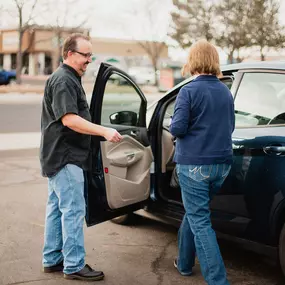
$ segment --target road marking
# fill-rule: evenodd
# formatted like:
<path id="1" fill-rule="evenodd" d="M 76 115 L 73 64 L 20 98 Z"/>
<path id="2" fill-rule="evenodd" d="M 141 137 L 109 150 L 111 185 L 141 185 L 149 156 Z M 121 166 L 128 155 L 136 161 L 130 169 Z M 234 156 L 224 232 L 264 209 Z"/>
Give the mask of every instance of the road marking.
<path id="1" fill-rule="evenodd" d="M 41 133 L 39 132 L 26 132 L 22 133 L 5 133 L 0 134 L 0 151 L 24 149 L 28 149 L 39 148 L 40 144 Z"/>

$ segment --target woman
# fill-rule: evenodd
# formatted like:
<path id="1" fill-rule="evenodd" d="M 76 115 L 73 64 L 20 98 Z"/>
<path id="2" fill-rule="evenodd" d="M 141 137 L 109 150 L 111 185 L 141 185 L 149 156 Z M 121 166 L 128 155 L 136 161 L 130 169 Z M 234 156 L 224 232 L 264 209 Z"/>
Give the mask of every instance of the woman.
<path id="1" fill-rule="evenodd" d="M 195 260 L 195 251 L 199 260 L 203 276 L 209 285 L 228 285 L 225 268 L 216 237 L 211 225 L 209 204 L 211 197 L 219 191 L 230 170 L 232 161 L 232 140 L 231 136 L 234 129 L 234 105 L 233 98 L 228 88 L 217 78 L 221 73 L 219 65 L 219 56 L 215 47 L 205 40 L 201 40 L 191 46 L 188 59 L 183 69 L 183 74 L 188 73 L 198 76 L 195 79 L 181 89 L 178 95 L 171 125 L 170 131 L 177 139 L 174 160 L 177 164 L 177 171 L 182 194 L 182 198 L 185 210 L 185 215 L 178 234 L 178 256 L 175 260 L 174 265 L 182 275 L 191 275 Z"/>

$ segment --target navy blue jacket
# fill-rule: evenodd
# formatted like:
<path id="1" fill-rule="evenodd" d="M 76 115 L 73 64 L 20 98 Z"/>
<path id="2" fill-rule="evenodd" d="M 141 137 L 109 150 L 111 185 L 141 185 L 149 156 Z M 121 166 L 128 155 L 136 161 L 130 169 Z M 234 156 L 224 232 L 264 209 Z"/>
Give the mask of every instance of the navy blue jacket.
<path id="1" fill-rule="evenodd" d="M 192 165 L 205 165 L 227 163 L 232 163 L 232 133 L 234 129 L 235 120 L 234 113 L 234 103 L 232 95 L 228 87 L 221 82 L 216 76 L 208 75 L 201 75 L 182 88 L 177 96 L 174 113 L 171 124 L 170 129 L 171 134 L 177 138 L 174 160 L 177 164 Z"/>

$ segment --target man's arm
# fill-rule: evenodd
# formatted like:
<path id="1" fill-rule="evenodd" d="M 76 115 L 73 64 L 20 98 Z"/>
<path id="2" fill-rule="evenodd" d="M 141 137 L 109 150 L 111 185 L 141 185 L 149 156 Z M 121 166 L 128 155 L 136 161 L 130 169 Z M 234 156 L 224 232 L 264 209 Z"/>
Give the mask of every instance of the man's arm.
<path id="1" fill-rule="evenodd" d="M 115 129 L 109 128 L 104 127 L 90 122 L 75 114 L 70 113 L 65 115 L 61 118 L 63 125 L 79 133 L 84 134 L 100 136 L 105 137 L 106 140 L 112 142 L 119 142 L 122 138 L 122 137 Z"/>

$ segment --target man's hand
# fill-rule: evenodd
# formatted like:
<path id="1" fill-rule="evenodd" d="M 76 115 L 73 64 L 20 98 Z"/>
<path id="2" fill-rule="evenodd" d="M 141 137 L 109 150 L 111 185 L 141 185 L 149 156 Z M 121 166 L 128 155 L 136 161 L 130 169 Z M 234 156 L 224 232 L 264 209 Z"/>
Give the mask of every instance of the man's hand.
<path id="1" fill-rule="evenodd" d="M 118 131 L 112 128 L 105 128 L 104 136 L 107 141 L 112 142 L 120 142 L 122 140 L 122 136 L 117 132 Z"/>

